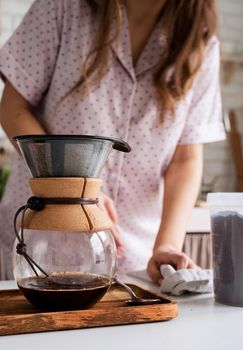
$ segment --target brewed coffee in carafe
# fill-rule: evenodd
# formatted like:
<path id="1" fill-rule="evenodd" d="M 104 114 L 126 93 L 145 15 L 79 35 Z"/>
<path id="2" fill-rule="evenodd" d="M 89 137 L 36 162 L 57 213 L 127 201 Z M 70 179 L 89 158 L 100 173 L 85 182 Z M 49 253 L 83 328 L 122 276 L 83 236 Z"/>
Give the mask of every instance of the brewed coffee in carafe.
<path id="1" fill-rule="evenodd" d="M 101 299 L 110 287 L 116 268 L 116 249 L 113 237 L 110 230 L 111 222 L 107 215 L 99 208 L 97 197 L 101 186 L 100 173 L 107 158 L 112 148 L 125 152 L 130 152 L 129 144 L 121 140 L 96 136 L 50 135 L 16 136 L 15 138 L 33 177 L 29 182 L 33 195 L 16 213 L 14 223 L 16 238 L 13 254 L 14 268 L 14 275 L 18 285 L 23 294 L 35 307 L 52 311 L 79 309 L 91 307 Z"/>

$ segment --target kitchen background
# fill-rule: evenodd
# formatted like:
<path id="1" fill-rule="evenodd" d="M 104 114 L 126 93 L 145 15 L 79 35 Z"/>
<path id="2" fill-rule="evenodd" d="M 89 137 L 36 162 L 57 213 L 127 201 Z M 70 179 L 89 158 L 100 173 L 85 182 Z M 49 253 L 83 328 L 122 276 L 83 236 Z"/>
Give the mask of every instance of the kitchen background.
<path id="1" fill-rule="evenodd" d="M 222 95 L 225 114 L 225 124 L 228 131 L 230 125 L 228 116 L 228 112 L 233 110 L 236 114 L 236 123 L 240 137 L 242 140 L 243 135 L 243 47 L 243 0 L 219 0 L 220 22 L 219 37 L 221 41 L 222 61 L 221 69 Z M 240 189 L 238 180 L 243 162 L 239 152 L 240 146 L 237 142 L 237 136 L 233 138 L 235 147 L 232 148 L 230 133 L 228 133 L 228 140 L 207 145 L 205 146 L 205 166 L 201 194 L 208 191 L 243 191 L 243 188 Z M 4 43 L 17 26 L 33 1 L 34 0 L 0 0 L 0 46 Z M 0 168 L 9 164 L 11 156 L 12 149 L 3 132 L 0 127 Z M 234 159 L 234 154 L 238 154 L 238 168 Z M 3 83 L 0 83 L 0 96 L 3 87 Z M 243 141 L 241 140 L 241 149 L 243 152 Z"/>

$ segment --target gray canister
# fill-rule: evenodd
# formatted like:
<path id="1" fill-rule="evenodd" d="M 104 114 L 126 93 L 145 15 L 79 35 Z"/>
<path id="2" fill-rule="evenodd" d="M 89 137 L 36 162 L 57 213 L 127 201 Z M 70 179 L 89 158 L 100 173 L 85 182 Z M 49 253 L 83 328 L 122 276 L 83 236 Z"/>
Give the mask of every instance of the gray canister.
<path id="1" fill-rule="evenodd" d="M 210 210 L 212 238 L 214 287 L 215 301 L 224 304 L 243 307 L 243 193 L 210 193 L 208 196 L 208 202 Z"/>

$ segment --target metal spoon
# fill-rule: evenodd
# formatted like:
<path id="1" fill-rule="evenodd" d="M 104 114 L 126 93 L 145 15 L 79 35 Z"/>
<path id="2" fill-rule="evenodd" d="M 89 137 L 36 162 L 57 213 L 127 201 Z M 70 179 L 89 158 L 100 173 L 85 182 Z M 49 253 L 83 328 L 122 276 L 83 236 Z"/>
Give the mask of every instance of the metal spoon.
<path id="1" fill-rule="evenodd" d="M 122 282 L 116 277 L 113 278 L 114 283 L 115 283 L 121 286 L 130 294 L 131 298 L 131 299 L 126 300 L 125 303 L 130 306 L 135 305 L 133 306 L 140 305 L 145 305 L 162 303 L 163 301 L 163 299 L 157 298 L 139 298 L 133 290 L 126 284 Z"/>

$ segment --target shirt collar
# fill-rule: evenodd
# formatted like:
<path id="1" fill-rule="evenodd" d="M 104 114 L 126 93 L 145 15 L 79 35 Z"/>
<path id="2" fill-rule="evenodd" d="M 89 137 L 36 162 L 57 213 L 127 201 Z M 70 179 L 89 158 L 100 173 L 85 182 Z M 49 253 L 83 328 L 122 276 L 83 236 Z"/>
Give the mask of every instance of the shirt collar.
<path id="1" fill-rule="evenodd" d="M 125 5 L 122 2 L 120 6 L 121 10 L 121 27 L 120 31 L 119 36 L 116 40 L 112 42 L 111 46 L 113 51 L 115 55 L 122 65 L 126 70 L 133 80 L 136 80 L 136 76 L 137 76 L 152 68 L 156 67 L 161 60 L 165 51 L 167 42 L 165 32 L 164 33 L 161 20 L 159 21 L 147 42 L 134 68 L 133 63 L 131 45 L 130 39 L 129 26 Z M 113 34 L 115 31 L 115 22 L 113 25 Z"/>
<path id="2" fill-rule="evenodd" d="M 159 21 L 154 30 L 150 36 L 137 62 L 135 68 L 135 72 L 137 76 L 143 73 L 148 70 L 155 68 L 161 62 L 166 49 L 167 43 L 167 41 L 165 33 L 163 29 L 161 21 Z"/>
<path id="3" fill-rule="evenodd" d="M 130 37 L 128 20 L 125 6 L 122 2 L 120 5 L 121 15 L 121 27 L 120 29 L 118 38 L 113 41 L 111 45 L 113 51 L 115 55 L 122 65 L 127 71 L 131 76 L 131 78 L 135 80 L 135 72 L 133 64 L 131 48 Z M 112 27 L 113 35 L 115 32 L 115 27 L 116 23 L 114 21 L 113 23 L 113 29 Z"/>

